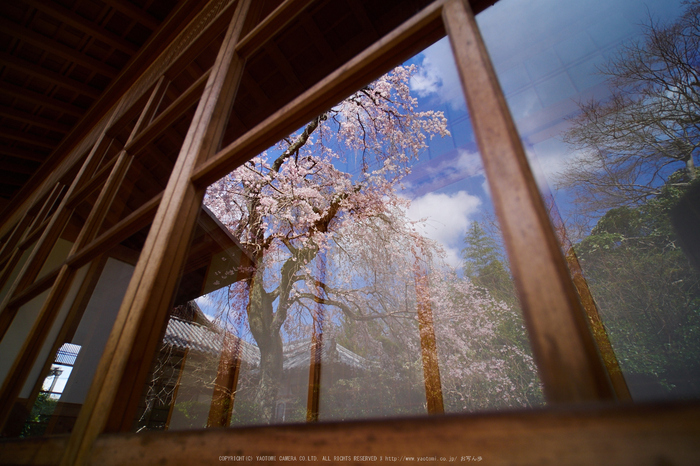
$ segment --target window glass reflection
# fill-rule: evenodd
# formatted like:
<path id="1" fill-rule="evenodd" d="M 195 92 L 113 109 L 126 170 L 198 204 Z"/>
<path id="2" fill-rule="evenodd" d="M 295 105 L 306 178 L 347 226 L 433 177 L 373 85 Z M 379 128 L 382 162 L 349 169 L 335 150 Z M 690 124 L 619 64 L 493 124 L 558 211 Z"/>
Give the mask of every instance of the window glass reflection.
<path id="1" fill-rule="evenodd" d="M 434 96 L 427 54 L 422 54 L 357 92 L 208 188 L 183 276 L 144 394 L 135 426 L 136 431 L 387 417 L 541 405 L 542 395 L 481 166 L 461 92 L 457 90 L 460 101 L 450 102 Z"/>
<path id="2" fill-rule="evenodd" d="M 598 343 L 619 394 L 628 390 L 634 400 L 697 397 L 700 393 L 700 348 L 698 310 L 700 299 L 700 278 L 697 260 L 697 194 L 698 98 L 698 75 L 700 7 L 699 2 L 618 0 L 613 2 L 535 1 L 502 0 L 477 18 L 513 115 L 522 138 Z"/>

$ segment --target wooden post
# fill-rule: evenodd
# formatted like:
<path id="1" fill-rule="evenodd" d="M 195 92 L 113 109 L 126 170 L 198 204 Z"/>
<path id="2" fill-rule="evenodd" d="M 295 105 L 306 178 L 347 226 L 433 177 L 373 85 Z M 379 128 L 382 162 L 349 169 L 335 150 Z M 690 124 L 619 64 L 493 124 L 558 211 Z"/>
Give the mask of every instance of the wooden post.
<path id="1" fill-rule="evenodd" d="M 234 405 L 241 364 L 242 340 L 225 330 L 221 353 L 212 398 L 207 424 L 207 427 L 228 427 Z"/>
<path id="2" fill-rule="evenodd" d="M 235 53 L 235 46 L 239 39 L 252 0 L 239 0 L 238 4 L 177 160 L 150 231 L 104 351 L 87 397 L 62 459 L 62 465 L 86 464 L 93 441 L 104 430 L 130 430 L 153 353 L 175 289 L 199 212 L 204 192 L 194 187 L 190 180 L 194 168 L 199 159 L 205 159 L 217 150 L 243 71 L 243 62 Z"/>
<path id="3" fill-rule="evenodd" d="M 433 317 L 431 308 L 428 277 L 420 265 L 417 255 L 414 269 L 415 285 L 422 360 L 428 414 L 444 414 L 444 408 L 441 384 Z"/>
<path id="4" fill-rule="evenodd" d="M 545 396 L 549 402 L 565 402 L 615 400 L 615 394 L 589 328 L 548 217 L 518 134 L 467 0 L 450 0 L 443 8 L 443 18 L 449 36 L 491 192 L 494 207 L 500 222 L 533 351 L 544 386 Z"/>

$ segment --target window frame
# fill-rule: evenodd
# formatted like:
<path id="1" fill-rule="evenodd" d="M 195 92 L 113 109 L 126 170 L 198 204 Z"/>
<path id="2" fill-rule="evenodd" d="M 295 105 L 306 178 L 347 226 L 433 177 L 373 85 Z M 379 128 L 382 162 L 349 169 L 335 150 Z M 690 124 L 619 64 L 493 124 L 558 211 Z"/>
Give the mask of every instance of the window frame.
<path id="1" fill-rule="evenodd" d="M 484 446 L 517 438 L 519 445 L 529 451 L 529 456 L 509 456 L 526 464 L 544 456 L 529 441 L 545 437 L 557 451 L 568 445 L 569 457 L 584 460 L 580 441 L 600 436 L 597 446 L 629 440 L 636 448 L 625 461 L 653 451 L 673 453 L 683 460 L 697 454 L 688 440 L 700 434 L 700 404 L 655 408 L 615 405 L 616 395 L 594 339 L 498 81 L 467 0 L 436 0 L 225 148 L 218 148 L 248 55 L 311 4 L 312 0 L 286 0 L 261 22 L 255 21 L 260 12 L 253 0 L 211 0 L 209 15 L 193 26 L 201 35 L 212 34 L 209 27 L 232 11 L 230 23 L 167 186 L 161 197 L 144 207 L 153 222 L 80 415 L 69 438 L 0 443 L 0 456 L 58 453 L 64 465 L 106 461 L 127 462 L 133 454 L 184 461 L 180 445 L 189 445 L 185 455 L 199 459 L 204 451 L 226 456 L 236 451 L 302 455 L 310 441 L 331 445 L 305 454 L 346 454 L 337 448 L 344 445 L 351 454 L 400 454 L 401 448 L 423 452 L 428 456 L 453 455 L 449 449 L 461 444 L 457 456 L 503 455 L 502 447 Z M 464 415 L 393 421 L 369 421 L 315 425 L 201 431 L 128 434 L 151 358 L 154 354 L 186 256 L 206 187 L 350 93 L 448 33 L 502 232 L 547 403 L 565 407 L 515 413 Z M 185 49 L 176 59 L 164 52 L 140 80 L 125 93 L 111 119 L 122 117 L 119 112 L 145 96 L 145 89 L 156 85 L 149 101 L 155 102 L 166 70 L 195 50 L 193 43 L 178 44 Z M 129 165 L 126 155 L 119 159 L 93 211 L 95 218 L 102 216 Z M 80 260 L 65 263 L 54 283 L 46 308 L 60 301 Z M 50 249 L 52 224 L 62 221 L 60 206 L 32 254 Z M 95 219 L 75 243 L 83 248 L 95 237 Z M 31 284 L 24 270 L 15 282 L 20 292 Z M 588 425 L 588 437 L 573 438 L 581 425 Z M 146 103 L 143 120 L 150 123 L 154 109 Z M 641 419 L 656 422 L 636 431 L 632 427 Z M 14 398 L 0 406 L 4 420 Z M 81 172 L 65 198 L 78 189 Z M 106 130 L 101 130 L 94 149 L 104 141 Z M 652 442 L 644 442 L 650 432 L 658 434 Z M 4 385 L 1 396 L 16 392 Z M 13 285 L 4 306 L 16 291 Z M 185 30 L 178 40 L 188 40 Z M 436 439 L 436 443 L 425 443 L 425 438 Z M 133 133 L 126 147 L 139 135 Z M 251 22 L 258 25 L 245 33 Z"/>

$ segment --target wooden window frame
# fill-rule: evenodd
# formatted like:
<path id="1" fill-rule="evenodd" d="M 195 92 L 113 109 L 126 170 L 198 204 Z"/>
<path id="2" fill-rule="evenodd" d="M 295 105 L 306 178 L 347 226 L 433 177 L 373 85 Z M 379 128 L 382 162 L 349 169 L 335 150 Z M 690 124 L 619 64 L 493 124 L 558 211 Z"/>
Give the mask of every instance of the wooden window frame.
<path id="1" fill-rule="evenodd" d="M 700 437 L 700 405 L 693 403 L 655 407 L 620 404 L 601 359 L 507 105 L 467 0 L 437 0 L 227 146 L 218 148 L 245 64 L 245 58 L 310 4 L 311 0 L 287 0 L 245 35 L 245 26 L 257 14 L 253 0 L 213 0 L 219 9 L 236 7 L 213 68 L 196 84 L 203 94 L 164 193 L 122 221 L 122 228 L 135 228 L 152 219 L 152 224 L 87 397 L 70 438 L 0 443 L 0 458 L 14 454 L 28 462 L 52 454 L 64 464 L 121 464 L 136 461 L 201 459 L 206 451 L 212 463 L 220 456 L 287 455 L 365 455 L 478 456 L 514 464 L 540 462 L 544 460 L 631 464 L 660 457 L 690 464 L 700 452 L 692 440 Z M 206 187 L 276 141 L 446 33 L 450 40 L 523 310 L 533 351 L 549 406 L 541 410 L 492 414 L 476 414 L 400 420 L 181 432 L 128 434 L 151 359 L 142 356 L 154 354 L 185 259 Z M 95 220 L 78 239 L 91 253 L 78 252 L 53 280 L 52 296 L 66 292 L 66 276 L 110 245 L 110 238 L 95 238 Z M 168 114 L 166 110 L 125 144 L 137 150 L 176 113 L 193 102 L 186 92 Z M 93 214 L 99 218 L 128 166 L 126 150 L 115 164 Z M 52 224 L 62 221 L 59 207 L 34 251 L 44 251 L 51 239 Z M 142 95 L 143 83 L 137 82 L 120 102 L 123 109 Z M 20 292 L 32 283 L 21 277 L 16 282 Z M 155 63 L 147 73 L 163 76 Z M 75 181 L 65 198 L 78 189 Z M 514 451 L 502 444 L 516 442 Z M 597 456 L 602 448 L 608 457 Z"/>

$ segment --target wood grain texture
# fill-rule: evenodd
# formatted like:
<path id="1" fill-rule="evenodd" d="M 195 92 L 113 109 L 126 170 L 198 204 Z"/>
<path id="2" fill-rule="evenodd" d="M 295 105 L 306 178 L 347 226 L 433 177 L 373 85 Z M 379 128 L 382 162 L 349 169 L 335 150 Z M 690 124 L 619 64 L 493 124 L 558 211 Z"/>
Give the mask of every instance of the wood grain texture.
<path id="1" fill-rule="evenodd" d="M 86 464 L 94 439 L 105 429 L 129 429 L 141 392 L 141 384 L 147 375 L 151 358 L 155 350 L 186 253 L 204 193 L 194 189 L 189 180 L 197 159 L 214 150 L 220 139 L 243 67 L 234 52 L 251 1 L 239 2 L 201 99 L 167 186 L 146 242 L 121 306 L 85 402 L 62 460 L 63 465 Z"/>
<path id="2" fill-rule="evenodd" d="M 536 183 L 489 57 L 468 3 L 464 0 L 452 0 L 445 4 L 443 15 L 457 65 L 491 193 L 494 208 L 498 216 L 512 271 L 522 306 L 531 344 L 547 400 L 551 402 L 573 402 L 615 399 L 615 395 L 591 333 Z"/>
<path id="3" fill-rule="evenodd" d="M 432 464 L 440 463 L 439 458 L 470 456 L 483 458 L 476 464 L 493 465 L 683 465 L 695 465 L 700 454 L 700 405 L 686 406 L 566 409 L 452 416 L 436 416 L 399 420 L 389 420 L 232 429 L 215 429 L 185 432 L 105 435 L 98 439 L 91 454 L 90 464 L 106 466 L 135 464 L 207 465 L 220 463 L 219 456 L 274 456 L 276 460 L 268 463 L 238 461 L 233 464 L 279 464 L 282 456 L 317 456 L 316 464 L 376 464 L 380 461 L 354 461 L 353 456 L 388 456 L 406 463 L 406 457 L 436 457 Z M 351 455 L 350 461 L 333 461 L 333 457 Z M 329 457 L 331 461 L 321 462 L 323 456 Z M 458 461 L 466 465 L 472 461 Z"/>
<path id="4" fill-rule="evenodd" d="M 283 138 L 363 86 L 390 70 L 392 66 L 398 64 L 420 50 L 420 46 L 426 42 L 431 43 L 441 37 L 444 31 L 440 15 L 443 2 L 438 0 L 418 13 L 413 17 L 303 93 L 232 143 L 222 149 L 199 166 L 191 179 L 199 188 L 204 188 L 249 159 L 266 149 L 274 142 Z"/>

